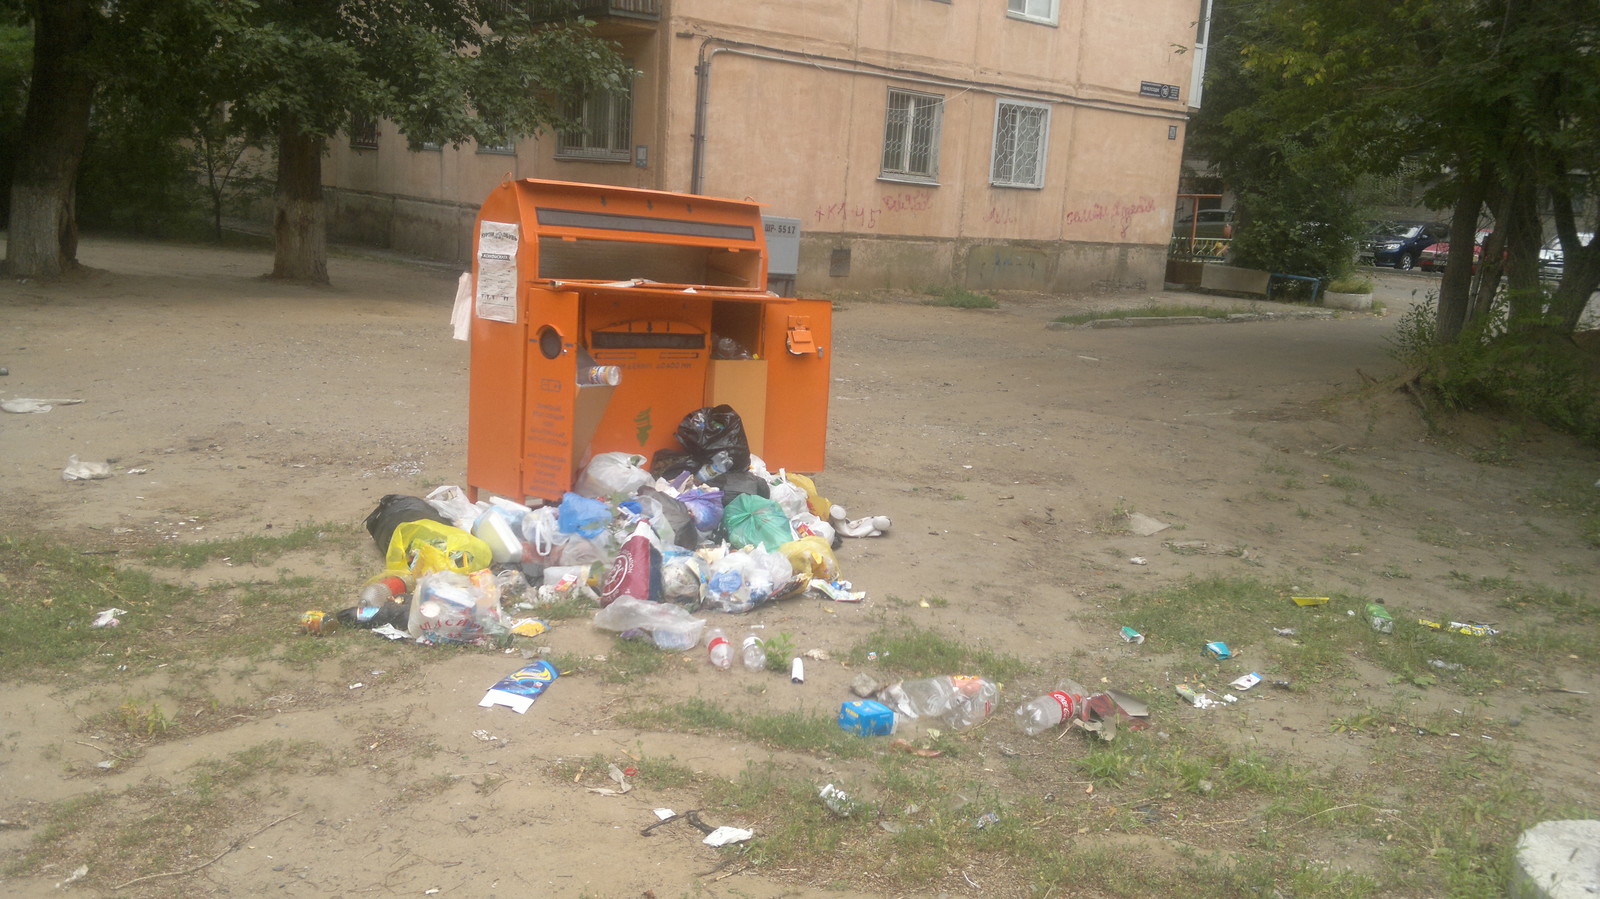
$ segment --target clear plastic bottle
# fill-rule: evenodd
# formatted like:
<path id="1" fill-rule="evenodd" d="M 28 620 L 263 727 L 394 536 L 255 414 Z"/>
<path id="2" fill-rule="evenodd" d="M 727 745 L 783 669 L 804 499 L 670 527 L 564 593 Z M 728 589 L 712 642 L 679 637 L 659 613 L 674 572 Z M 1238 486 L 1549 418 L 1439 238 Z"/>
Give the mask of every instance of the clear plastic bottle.
<path id="1" fill-rule="evenodd" d="M 1058 688 L 1019 707 L 1015 713 L 1018 726 L 1027 736 L 1036 736 L 1081 713 L 1084 696 L 1084 688 L 1073 681 L 1064 681 Z"/>
<path id="2" fill-rule="evenodd" d="M 730 470 L 733 464 L 731 454 L 725 450 L 719 450 L 696 472 L 696 478 L 703 483 L 707 483 Z"/>
<path id="3" fill-rule="evenodd" d="M 709 661 L 716 668 L 726 670 L 731 667 L 732 657 L 731 645 L 724 631 L 719 628 L 714 628 L 707 632 L 707 642 Z"/>
<path id="4" fill-rule="evenodd" d="M 993 710 L 994 703 L 998 696 L 998 688 L 991 682 L 981 677 L 941 676 L 904 682 L 901 686 L 909 705 L 909 709 L 915 716 L 941 719 L 958 730 L 967 728 L 986 720 Z"/>
<path id="5" fill-rule="evenodd" d="M 767 662 L 767 655 L 764 642 L 755 632 L 749 632 L 743 637 L 741 649 L 741 659 L 745 668 L 751 671 L 760 671 L 765 670 Z"/>

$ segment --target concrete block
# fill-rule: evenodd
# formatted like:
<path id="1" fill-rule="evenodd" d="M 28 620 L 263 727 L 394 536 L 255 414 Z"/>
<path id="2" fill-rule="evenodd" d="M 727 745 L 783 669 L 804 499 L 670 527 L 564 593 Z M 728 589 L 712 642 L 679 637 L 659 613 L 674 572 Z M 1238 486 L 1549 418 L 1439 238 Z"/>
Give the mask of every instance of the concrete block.
<path id="1" fill-rule="evenodd" d="M 1270 276 L 1269 272 L 1209 263 L 1202 268 L 1200 285 L 1202 289 L 1224 292 L 1267 295 Z"/>
<path id="2" fill-rule="evenodd" d="M 1352 311 L 1370 311 L 1372 307 L 1372 295 L 1368 293 L 1359 294 L 1324 291 L 1321 296 L 1322 305 L 1329 308 Z"/>
<path id="3" fill-rule="evenodd" d="M 1591 899 L 1600 894 L 1600 820 L 1564 820 L 1543 822 L 1523 832 L 1518 842 L 1508 893 L 1510 899 Z"/>

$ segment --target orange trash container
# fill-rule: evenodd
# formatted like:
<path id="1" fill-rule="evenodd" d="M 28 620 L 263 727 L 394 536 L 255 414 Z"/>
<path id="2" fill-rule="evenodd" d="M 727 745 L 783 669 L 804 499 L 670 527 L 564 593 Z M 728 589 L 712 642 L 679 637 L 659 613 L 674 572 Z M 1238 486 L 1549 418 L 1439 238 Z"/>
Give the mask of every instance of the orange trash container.
<path id="1" fill-rule="evenodd" d="M 594 453 L 616 451 L 652 457 L 659 449 L 680 449 L 674 431 L 685 416 L 697 409 L 726 403 L 741 415 L 751 447 L 772 468 L 814 473 L 823 469 L 826 441 L 832 309 L 828 301 L 780 297 L 766 289 L 767 253 L 759 203 L 602 185 L 526 179 L 501 183 L 480 207 L 474 242 L 467 464 L 468 495 L 487 491 L 524 502 L 559 499 Z M 738 346 L 752 358 L 712 358 L 718 341 Z"/>

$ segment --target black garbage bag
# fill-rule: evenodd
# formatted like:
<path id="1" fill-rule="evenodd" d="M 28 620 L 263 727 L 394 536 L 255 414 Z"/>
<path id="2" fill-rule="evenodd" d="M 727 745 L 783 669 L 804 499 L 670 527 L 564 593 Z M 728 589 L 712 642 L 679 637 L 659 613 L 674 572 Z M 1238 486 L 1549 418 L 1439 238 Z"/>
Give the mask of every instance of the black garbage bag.
<path id="1" fill-rule="evenodd" d="M 667 449 L 657 450 L 653 456 L 649 468 L 649 472 L 653 477 L 662 479 L 670 482 L 680 474 L 687 472 L 691 473 L 697 470 L 698 465 L 689 453 Z"/>
<path id="2" fill-rule="evenodd" d="M 383 496 L 376 508 L 366 517 L 365 526 L 375 541 L 380 555 L 386 556 L 394 530 L 402 523 L 426 519 L 453 526 L 453 522 L 444 516 L 427 501 L 418 497 L 395 494 Z"/>
<path id="3" fill-rule="evenodd" d="M 763 479 L 745 469 L 727 472 L 712 479 L 709 485 L 722 490 L 722 503 L 725 509 L 736 497 L 745 494 L 754 494 L 764 499 L 770 497 L 769 486 Z"/>
<path id="4" fill-rule="evenodd" d="M 731 406 L 723 404 L 718 406 L 698 409 L 685 417 L 676 430 L 676 437 L 698 466 L 706 464 L 719 452 L 728 453 L 728 471 L 747 471 L 750 463 L 748 440 L 741 418 Z"/>
<path id="5" fill-rule="evenodd" d="M 677 498 L 656 490 L 652 487 L 645 487 L 638 492 L 641 497 L 647 496 L 659 503 L 667 520 L 674 529 L 674 543 L 681 548 L 692 550 L 698 546 L 698 532 L 693 515 L 685 504 Z"/>

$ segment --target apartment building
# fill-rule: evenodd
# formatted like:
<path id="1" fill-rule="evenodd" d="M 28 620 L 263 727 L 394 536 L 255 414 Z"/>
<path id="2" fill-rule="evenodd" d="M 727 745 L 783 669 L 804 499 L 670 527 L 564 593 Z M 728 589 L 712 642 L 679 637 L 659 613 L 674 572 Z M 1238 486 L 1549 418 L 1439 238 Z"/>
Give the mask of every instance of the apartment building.
<path id="1" fill-rule="evenodd" d="M 619 44 L 639 74 L 627 93 L 572 98 L 584 127 L 507 145 L 411 148 L 390 122 L 360 123 L 325 163 L 333 236 L 464 263 L 470 256 L 472 218 L 489 189 L 507 177 L 594 182 L 758 200 L 772 216 L 799 222 L 798 292 L 955 284 L 974 289 L 1074 290 L 1092 286 L 1158 287 L 1162 282 L 1189 107 L 1196 104 L 1204 57 L 1202 0 L 576 0 L 573 6 Z"/>

